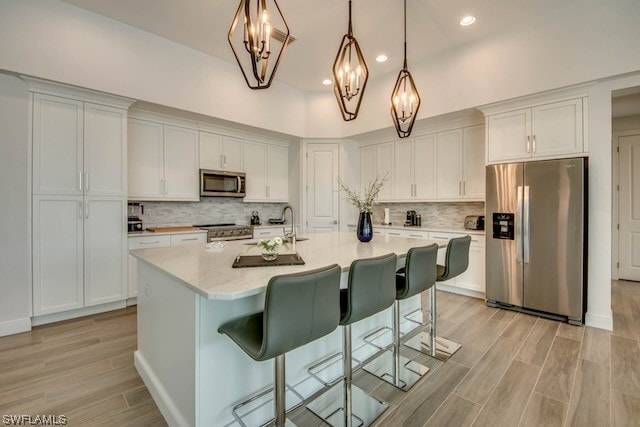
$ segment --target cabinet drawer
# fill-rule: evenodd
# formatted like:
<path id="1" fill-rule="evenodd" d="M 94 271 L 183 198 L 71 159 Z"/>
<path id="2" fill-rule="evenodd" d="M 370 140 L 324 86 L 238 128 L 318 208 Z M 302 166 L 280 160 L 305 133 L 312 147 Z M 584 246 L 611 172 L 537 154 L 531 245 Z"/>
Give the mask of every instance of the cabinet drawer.
<path id="1" fill-rule="evenodd" d="M 129 250 L 138 249 L 154 248 L 163 247 L 167 247 L 171 245 L 171 235 L 163 235 L 161 236 L 151 236 L 129 237 L 128 240 L 128 246 Z"/>
<path id="2" fill-rule="evenodd" d="M 253 233 L 253 237 L 259 239 L 263 239 L 275 237 L 280 236 L 280 237 L 284 236 L 285 232 L 284 231 L 284 227 L 280 228 L 254 228 Z"/>
<path id="3" fill-rule="evenodd" d="M 207 239 L 207 233 L 190 233 L 186 234 L 171 235 L 170 240 L 171 246 L 176 246 L 194 244 L 205 244 Z"/>
<path id="4" fill-rule="evenodd" d="M 437 232 L 429 232 L 429 239 L 444 243 L 445 245 L 452 238 L 462 237 L 467 234 L 461 233 Z M 479 235 L 470 235 L 471 239 L 470 247 L 484 247 L 485 243 L 485 236 Z"/>

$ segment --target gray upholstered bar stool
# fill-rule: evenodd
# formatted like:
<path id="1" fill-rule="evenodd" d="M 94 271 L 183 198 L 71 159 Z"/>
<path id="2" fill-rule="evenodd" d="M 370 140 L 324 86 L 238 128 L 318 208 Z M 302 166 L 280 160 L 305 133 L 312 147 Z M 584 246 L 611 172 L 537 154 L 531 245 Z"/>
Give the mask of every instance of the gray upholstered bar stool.
<path id="1" fill-rule="evenodd" d="M 424 353 L 440 360 L 446 360 L 462 347 L 461 345 L 447 339 L 437 336 L 436 325 L 436 287 L 432 285 L 429 289 L 430 307 L 428 321 L 430 332 L 423 332 L 406 341 L 405 345 L 416 350 Z M 437 282 L 449 280 L 463 273 L 468 268 L 470 236 L 449 239 L 446 251 L 445 266 L 437 265 Z M 407 271 L 405 280 L 409 280 L 411 272 Z M 403 280 L 399 274 L 399 280 Z"/>
<path id="2" fill-rule="evenodd" d="M 396 292 L 393 313 L 393 342 L 391 350 L 387 350 L 364 366 L 365 370 L 390 383 L 400 389 L 406 391 L 412 387 L 422 376 L 428 372 L 429 368 L 405 357 L 400 355 L 400 301 L 414 296 L 433 286 L 436 280 L 437 244 L 433 244 L 428 246 L 412 248 L 407 252 L 405 269 L 408 273 L 408 280 L 395 278 Z"/>
<path id="3" fill-rule="evenodd" d="M 350 267 L 348 282 L 348 288 L 340 290 L 340 303 L 341 317 L 340 322 L 343 334 L 343 380 L 337 383 L 307 404 L 307 408 L 333 426 L 368 426 L 382 413 L 387 409 L 388 405 L 368 394 L 358 387 L 352 384 L 352 357 L 351 324 L 363 320 L 388 308 L 395 302 L 395 288 L 393 284 L 397 260 L 397 256 L 392 253 L 383 256 L 358 260 L 354 261 Z"/>
<path id="4" fill-rule="evenodd" d="M 340 319 L 340 282 L 341 268 L 335 264 L 330 266 L 306 272 L 272 277 L 267 286 L 264 311 L 230 321 L 219 327 L 218 332 L 228 335 L 240 348 L 256 361 L 263 361 L 275 358 L 275 426 L 295 425 L 286 418 L 285 353 L 324 336 L 335 330 Z"/>

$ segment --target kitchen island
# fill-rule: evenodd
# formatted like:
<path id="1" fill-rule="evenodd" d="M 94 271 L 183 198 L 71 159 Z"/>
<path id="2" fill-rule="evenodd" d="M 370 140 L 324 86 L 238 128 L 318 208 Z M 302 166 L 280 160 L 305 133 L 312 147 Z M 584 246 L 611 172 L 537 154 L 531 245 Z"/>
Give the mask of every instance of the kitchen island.
<path id="1" fill-rule="evenodd" d="M 407 237 L 378 236 L 370 243 L 360 243 L 353 232 L 307 234 L 308 239 L 280 252 L 298 252 L 306 263 L 301 266 L 281 266 L 250 268 L 231 268 L 237 255 L 259 255 L 259 249 L 242 241 L 228 242 L 223 249 L 208 249 L 203 245 L 195 245 L 137 250 L 130 253 L 138 259 L 138 348 L 135 354 L 135 365 L 169 425 L 200 426 L 222 426 L 233 422 L 232 407 L 260 391 L 273 386 L 273 361 L 255 362 L 227 338 L 216 331 L 227 320 L 263 310 L 266 287 L 270 278 L 276 275 L 306 271 L 336 263 L 342 268 L 341 286 L 346 287 L 349 266 L 353 260 L 393 253 L 398 254 L 398 267 L 404 265 L 406 253 L 412 247 L 429 245 L 431 241 Z M 287 384 L 294 389 L 287 396 L 288 407 L 298 403 L 298 396 L 306 398 L 323 386 L 306 372 L 308 367 L 323 358 L 341 350 L 341 331 L 337 329 L 332 334 L 287 354 Z M 391 325 L 391 308 L 353 326 L 354 359 L 364 360 L 375 354 L 378 348 L 364 342 L 363 338 L 378 327 Z M 402 302 L 401 314 L 415 310 L 421 302 L 417 296 Z M 250 414 L 252 418 L 267 421 L 272 404 L 267 404 Z M 401 329 L 405 332 L 416 326 L 411 322 L 404 322 Z M 389 342 L 390 334 L 380 340 Z"/>

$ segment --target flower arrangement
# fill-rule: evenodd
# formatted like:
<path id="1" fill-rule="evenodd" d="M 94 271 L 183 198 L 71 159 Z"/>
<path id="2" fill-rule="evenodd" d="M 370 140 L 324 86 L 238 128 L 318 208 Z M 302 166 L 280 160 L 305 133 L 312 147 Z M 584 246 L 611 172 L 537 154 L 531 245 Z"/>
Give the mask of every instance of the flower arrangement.
<path id="1" fill-rule="evenodd" d="M 282 238 L 277 236 L 271 239 L 261 239 L 256 242 L 256 246 L 262 249 L 262 257 L 267 261 L 272 261 L 276 259 L 278 255 L 278 248 L 281 246 L 286 246 L 288 242 L 287 238 Z"/>
<path id="2" fill-rule="evenodd" d="M 338 177 L 338 183 L 341 189 L 345 191 L 347 200 L 361 212 L 370 213 L 376 198 L 386 182 L 389 178 L 389 174 L 388 172 L 382 177 L 378 174 L 373 182 L 369 182 L 368 186 L 364 191 L 364 193 L 361 197 L 360 193 L 352 190 Z"/>

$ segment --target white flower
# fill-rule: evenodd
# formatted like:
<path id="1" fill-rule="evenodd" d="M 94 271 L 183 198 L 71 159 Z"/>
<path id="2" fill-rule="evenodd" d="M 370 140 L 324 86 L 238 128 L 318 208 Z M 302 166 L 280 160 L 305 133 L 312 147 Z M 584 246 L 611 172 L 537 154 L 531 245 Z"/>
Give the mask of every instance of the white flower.
<path id="1" fill-rule="evenodd" d="M 275 244 L 279 246 L 283 244 L 283 242 L 282 238 L 278 237 L 274 237 L 273 242 L 274 240 Z"/>
<path id="2" fill-rule="evenodd" d="M 272 248 L 276 246 L 276 242 L 273 240 L 269 240 L 266 244 L 267 247 Z"/>

